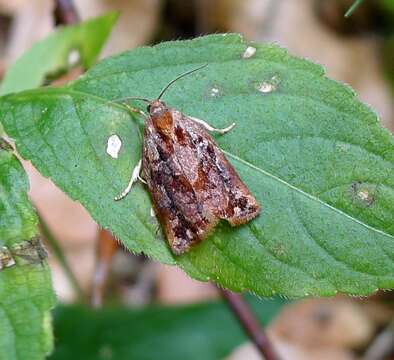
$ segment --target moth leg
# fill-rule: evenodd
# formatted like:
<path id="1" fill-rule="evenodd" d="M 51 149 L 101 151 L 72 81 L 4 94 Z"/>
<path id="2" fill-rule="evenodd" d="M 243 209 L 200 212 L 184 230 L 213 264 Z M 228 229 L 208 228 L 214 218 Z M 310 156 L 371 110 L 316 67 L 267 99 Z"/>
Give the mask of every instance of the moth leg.
<path id="1" fill-rule="evenodd" d="M 141 171 L 142 164 L 142 160 L 139 160 L 138 164 L 135 167 L 132 172 L 132 174 L 129 182 L 127 186 L 123 192 L 119 195 L 114 198 L 115 201 L 118 201 L 126 197 L 130 191 L 132 187 L 133 184 L 139 179 L 140 179 L 139 175 Z"/>
<path id="2" fill-rule="evenodd" d="M 121 103 L 131 112 L 137 113 L 147 118 L 149 116 L 146 113 L 141 110 L 130 105 L 126 103 Z"/>
<path id="3" fill-rule="evenodd" d="M 213 132 L 216 132 L 220 134 L 224 134 L 229 131 L 232 130 L 235 125 L 235 123 L 233 123 L 229 126 L 225 128 L 221 129 L 215 128 L 209 125 L 209 124 L 202 120 L 197 118 L 192 117 L 188 117 L 195 122 L 200 124 L 204 126 L 206 130 Z"/>
<path id="4" fill-rule="evenodd" d="M 147 181 L 146 183 L 145 179 L 143 179 L 139 174 L 138 176 L 138 180 L 142 182 L 143 184 L 147 185 Z"/>

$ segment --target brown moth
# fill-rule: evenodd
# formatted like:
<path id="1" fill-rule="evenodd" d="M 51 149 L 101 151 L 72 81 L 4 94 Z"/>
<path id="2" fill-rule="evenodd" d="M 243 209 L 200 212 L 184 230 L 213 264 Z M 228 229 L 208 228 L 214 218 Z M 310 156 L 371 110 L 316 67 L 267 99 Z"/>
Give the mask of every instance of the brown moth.
<path id="1" fill-rule="evenodd" d="M 258 215 L 261 209 L 258 203 L 207 131 L 217 132 L 223 134 L 233 128 L 235 124 L 223 129 L 215 129 L 203 121 L 183 114 L 179 111 L 169 107 L 160 99 L 169 86 L 182 77 L 202 68 L 200 67 L 179 76 L 168 84 L 161 92 L 157 99 L 152 101 L 141 98 L 126 98 L 142 100 L 148 102 L 148 115 L 134 108 L 129 108 L 133 111 L 137 111 L 146 117 L 144 134 L 142 159 L 133 171 L 131 179 L 127 187 L 122 194 L 114 199 L 119 201 L 128 194 L 134 182 L 139 179 L 147 183 L 153 202 L 154 211 L 163 227 L 170 246 L 174 254 L 179 255 L 184 253 L 197 243 L 205 239 L 221 219 L 225 219 L 234 226 L 246 223 Z M 144 180 L 139 177 L 141 169 Z"/>

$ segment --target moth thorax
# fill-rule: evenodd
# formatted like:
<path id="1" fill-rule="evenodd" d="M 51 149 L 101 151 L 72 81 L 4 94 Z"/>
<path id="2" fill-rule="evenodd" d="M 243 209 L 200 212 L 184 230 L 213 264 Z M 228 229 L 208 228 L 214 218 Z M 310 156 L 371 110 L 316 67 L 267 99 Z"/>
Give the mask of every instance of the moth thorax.
<path id="1" fill-rule="evenodd" d="M 173 132 L 173 120 L 171 112 L 167 107 L 166 109 L 165 105 L 160 108 L 158 107 L 156 111 L 152 111 L 152 107 L 151 106 L 150 112 L 151 118 L 153 122 L 154 127 L 162 134 L 170 137 Z"/>

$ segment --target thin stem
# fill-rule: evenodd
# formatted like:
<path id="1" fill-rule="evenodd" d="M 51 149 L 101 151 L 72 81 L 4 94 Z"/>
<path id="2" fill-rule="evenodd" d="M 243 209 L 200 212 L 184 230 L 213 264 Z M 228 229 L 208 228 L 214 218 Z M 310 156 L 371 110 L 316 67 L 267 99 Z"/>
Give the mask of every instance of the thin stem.
<path id="1" fill-rule="evenodd" d="M 54 13 L 56 24 L 61 25 L 69 25 L 79 23 L 80 19 L 77 12 L 72 0 L 55 0 L 55 6 Z"/>
<path id="2" fill-rule="evenodd" d="M 93 307 L 98 308 L 102 306 L 105 289 L 107 284 L 112 261 L 115 254 L 119 247 L 119 243 L 118 242 L 109 231 L 100 228 L 99 232 L 96 247 L 96 262 L 94 274 L 92 284 L 91 303 Z"/>
<path id="3" fill-rule="evenodd" d="M 279 358 L 275 351 L 271 342 L 268 338 L 249 306 L 241 295 L 229 291 L 224 289 L 218 288 L 221 295 L 225 300 L 230 308 L 249 337 L 265 360 L 279 360 Z"/>
<path id="4" fill-rule="evenodd" d="M 346 18 L 350 17 L 354 12 L 362 3 L 365 0 L 356 0 L 347 11 L 344 16 Z"/>
<path id="5" fill-rule="evenodd" d="M 45 221 L 37 211 L 38 216 L 42 235 L 44 237 L 51 249 L 51 254 L 52 252 L 59 262 L 72 286 L 80 301 L 85 302 L 86 298 L 85 294 L 82 289 L 77 280 L 77 279 L 68 263 L 67 259 L 66 259 L 57 239 L 54 237 Z"/>

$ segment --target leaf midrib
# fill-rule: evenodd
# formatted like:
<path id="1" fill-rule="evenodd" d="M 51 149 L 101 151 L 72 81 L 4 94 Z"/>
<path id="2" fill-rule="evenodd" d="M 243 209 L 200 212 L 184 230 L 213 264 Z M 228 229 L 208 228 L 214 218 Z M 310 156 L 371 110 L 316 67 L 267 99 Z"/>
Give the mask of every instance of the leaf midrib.
<path id="1" fill-rule="evenodd" d="M 257 166 L 223 149 L 221 149 L 226 155 L 244 165 L 278 182 L 308 198 L 313 201 L 317 202 L 333 211 L 366 228 L 394 240 L 394 236 L 383 231 L 375 228 L 355 218 L 339 209 L 336 208 L 323 201 L 317 197 L 294 186 L 282 179 L 269 172 L 264 170 Z M 93 99 L 97 101 L 105 103 L 109 106 L 113 106 L 129 113 L 131 112 L 123 105 L 93 94 L 72 89 L 68 87 L 64 89 L 60 88 L 49 88 L 48 88 L 26 91 L 22 94 L 25 95 L 31 92 L 52 95 L 54 93 L 66 95 L 84 97 Z M 48 89 L 50 89 L 50 93 L 48 93 Z"/>

